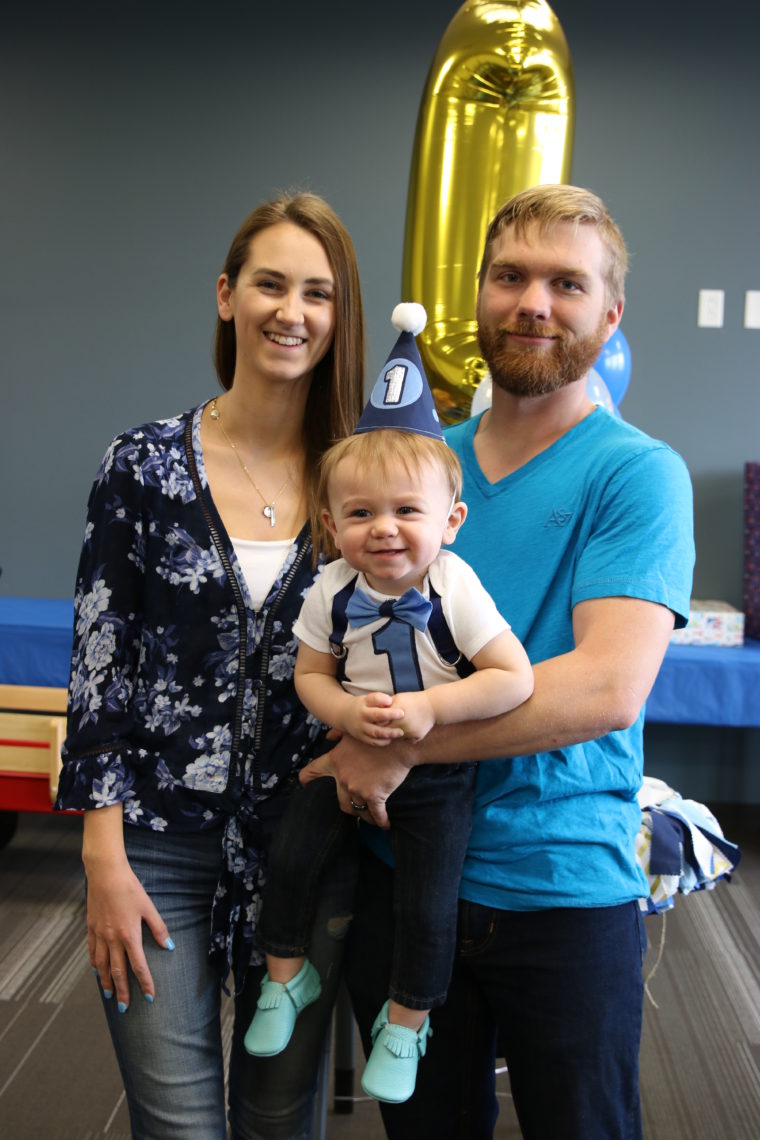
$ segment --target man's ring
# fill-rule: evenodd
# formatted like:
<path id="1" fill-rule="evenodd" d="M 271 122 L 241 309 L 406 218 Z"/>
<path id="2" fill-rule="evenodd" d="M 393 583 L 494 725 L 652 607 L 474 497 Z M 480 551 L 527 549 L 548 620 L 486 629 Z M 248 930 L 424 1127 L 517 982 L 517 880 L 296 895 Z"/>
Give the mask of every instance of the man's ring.
<path id="1" fill-rule="evenodd" d="M 357 803 L 351 799 L 350 802 L 352 807 L 357 811 L 361 812 L 367 810 L 368 805 L 366 802 L 362 803 Z"/>

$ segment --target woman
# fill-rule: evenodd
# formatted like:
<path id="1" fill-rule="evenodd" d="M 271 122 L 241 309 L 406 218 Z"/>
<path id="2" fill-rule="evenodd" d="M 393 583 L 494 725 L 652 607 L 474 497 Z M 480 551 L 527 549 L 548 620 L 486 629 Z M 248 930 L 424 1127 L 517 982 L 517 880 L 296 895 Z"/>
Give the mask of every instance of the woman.
<path id="1" fill-rule="evenodd" d="M 83 855 L 88 887 L 88 944 L 126 1089 L 134 1137 L 221 1139 L 226 1136 L 220 1012 L 222 984 L 231 969 L 236 1002 L 229 1082 L 229 1114 L 233 1137 L 308 1137 L 312 1096 L 339 971 L 341 940 L 350 912 L 350 883 L 338 873 L 327 892 L 314 928 L 312 951 L 322 958 L 323 996 L 300 1021 L 295 1054 L 264 1061 L 248 1057 L 242 1044 L 263 976 L 255 935 L 267 846 L 299 769 L 324 747 L 321 728 L 298 704 L 291 679 L 297 646 L 291 626 L 329 544 L 318 518 L 315 484 L 319 457 L 331 441 L 352 431 L 362 404 L 364 328 L 357 268 L 350 238 L 329 206 L 313 194 L 296 194 L 262 205 L 240 226 L 218 281 L 215 363 L 224 394 L 174 419 L 151 423 L 114 439 L 93 486 L 75 597 L 75 631 L 68 728 L 57 808 L 85 810 Z"/>

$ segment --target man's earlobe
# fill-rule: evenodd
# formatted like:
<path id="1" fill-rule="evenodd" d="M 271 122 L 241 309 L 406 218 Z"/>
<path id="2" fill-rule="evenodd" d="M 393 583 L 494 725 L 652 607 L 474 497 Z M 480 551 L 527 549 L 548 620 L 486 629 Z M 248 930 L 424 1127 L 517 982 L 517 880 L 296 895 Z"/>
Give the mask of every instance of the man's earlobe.
<path id="1" fill-rule="evenodd" d="M 616 330 L 620 323 L 622 316 L 624 305 L 624 301 L 617 301 L 608 311 L 607 318 L 610 329 L 610 336 Z"/>

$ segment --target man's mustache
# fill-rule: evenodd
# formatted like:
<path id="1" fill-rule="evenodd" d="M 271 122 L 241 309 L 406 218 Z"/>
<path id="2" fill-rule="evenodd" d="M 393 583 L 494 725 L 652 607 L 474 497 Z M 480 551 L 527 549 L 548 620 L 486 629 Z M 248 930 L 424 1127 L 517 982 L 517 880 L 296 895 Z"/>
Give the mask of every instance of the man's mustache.
<path id="1" fill-rule="evenodd" d="M 559 340 L 563 340 L 564 336 L 561 331 L 541 322 L 521 321 L 515 323 L 503 324 L 497 327 L 497 335 L 503 338 L 508 335 L 513 335 L 535 337 L 549 337 Z"/>

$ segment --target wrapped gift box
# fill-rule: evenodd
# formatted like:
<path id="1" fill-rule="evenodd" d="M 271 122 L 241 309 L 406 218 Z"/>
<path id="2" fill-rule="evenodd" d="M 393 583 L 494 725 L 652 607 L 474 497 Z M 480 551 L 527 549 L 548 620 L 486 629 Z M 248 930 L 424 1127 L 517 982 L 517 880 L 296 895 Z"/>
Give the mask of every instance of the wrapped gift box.
<path id="1" fill-rule="evenodd" d="M 673 632 L 670 640 L 677 644 L 735 646 L 742 645 L 744 638 L 744 614 L 728 603 L 721 601 L 691 599 L 689 622 L 685 628 Z"/>

